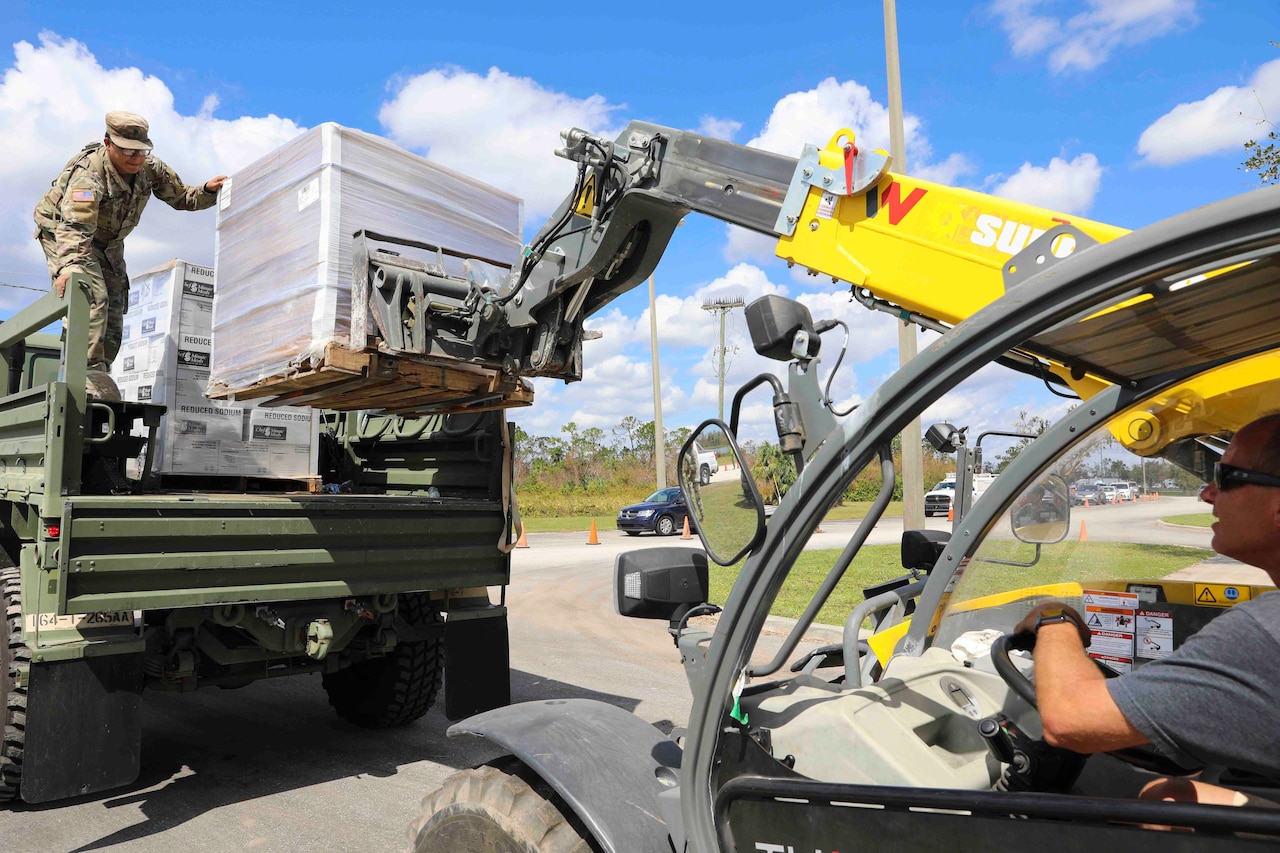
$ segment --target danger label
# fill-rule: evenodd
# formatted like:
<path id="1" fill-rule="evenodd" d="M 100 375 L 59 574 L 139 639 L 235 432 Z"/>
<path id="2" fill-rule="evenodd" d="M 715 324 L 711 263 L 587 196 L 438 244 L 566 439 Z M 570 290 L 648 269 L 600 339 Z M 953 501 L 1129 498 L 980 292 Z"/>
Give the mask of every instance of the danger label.
<path id="1" fill-rule="evenodd" d="M 1128 610 L 1092 608 L 1086 611 L 1086 623 L 1091 630 L 1102 630 L 1132 632 L 1134 628 L 1134 613 Z"/>
<path id="2" fill-rule="evenodd" d="M 1139 596 L 1135 593 L 1088 590 L 1084 590 L 1082 594 L 1082 602 L 1086 608 L 1096 607 L 1129 610 L 1137 610 L 1139 606 Z"/>
<path id="3" fill-rule="evenodd" d="M 1133 669 L 1133 660 L 1126 658 L 1114 657 L 1103 655 L 1091 655 L 1094 659 L 1099 661 L 1107 666 L 1111 669 L 1119 674 L 1125 674 L 1129 672 Z"/>
<path id="4" fill-rule="evenodd" d="M 1090 656 L 1102 661 L 1118 672 L 1126 672 L 1133 668 L 1135 650 L 1135 620 L 1140 603 L 1138 594 L 1134 593 L 1096 590 L 1083 590 L 1082 602 L 1085 606 L 1084 620 L 1092 635 L 1090 644 L 1087 650 Z"/>
<path id="5" fill-rule="evenodd" d="M 1170 611 L 1143 609 L 1136 613 L 1135 657 L 1150 659 L 1166 658 L 1174 650 L 1174 618 Z"/>
<path id="6" fill-rule="evenodd" d="M 1092 635 L 1091 643 L 1088 650 L 1091 656 L 1117 657 L 1127 660 L 1131 660 L 1133 656 L 1133 634 L 1105 631 L 1095 631 Z"/>

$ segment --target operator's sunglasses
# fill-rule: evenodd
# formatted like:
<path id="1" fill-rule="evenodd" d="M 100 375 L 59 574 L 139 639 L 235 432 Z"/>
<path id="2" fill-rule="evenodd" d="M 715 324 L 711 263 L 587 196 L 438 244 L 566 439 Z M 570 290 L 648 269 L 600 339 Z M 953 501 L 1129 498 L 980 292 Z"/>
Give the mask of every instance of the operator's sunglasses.
<path id="1" fill-rule="evenodd" d="M 1242 468 L 1219 462 L 1215 464 L 1214 477 L 1213 481 L 1218 491 L 1225 491 L 1243 485 L 1251 485 L 1280 487 L 1280 476 L 1273 475 Z"/>

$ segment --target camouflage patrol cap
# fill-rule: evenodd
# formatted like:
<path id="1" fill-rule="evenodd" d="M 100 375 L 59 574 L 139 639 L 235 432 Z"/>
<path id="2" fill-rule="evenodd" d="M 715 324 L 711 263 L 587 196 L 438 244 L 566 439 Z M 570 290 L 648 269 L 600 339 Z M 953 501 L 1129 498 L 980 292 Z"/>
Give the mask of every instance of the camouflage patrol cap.
<path id="1" fill-rule="evenodd" d="M 132 149 L 149 149 L 153 147 L 152 143 L 148 136 L 149 132 L 149 123 L 141 116 L 133 113 L 122 111 L 115 111 L 105 114 L 106 133 L 114 144 L 121 148 Z"/>

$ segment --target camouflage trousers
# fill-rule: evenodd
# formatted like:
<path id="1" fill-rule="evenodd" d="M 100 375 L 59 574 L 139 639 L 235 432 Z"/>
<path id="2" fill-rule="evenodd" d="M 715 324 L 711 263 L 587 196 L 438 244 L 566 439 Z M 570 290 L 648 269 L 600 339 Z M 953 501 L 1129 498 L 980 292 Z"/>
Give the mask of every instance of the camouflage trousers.
<path id="1" fill-rule="evenodd" d="M 129 281 L 121 249 L 109 253 L 107 249 L 94 244 L 92 253 L 98 267 L 98 274 L 91 268 L 86 271 L 92 280 L 88 336 L 88 369 L 108 372 L 122 345 L 123 318 L 128 306 Z M 40 230 L 38 238 L 45 253 L 52 279 L 56 277 L 56 247 L 54 235 L 50 231 Z"/>

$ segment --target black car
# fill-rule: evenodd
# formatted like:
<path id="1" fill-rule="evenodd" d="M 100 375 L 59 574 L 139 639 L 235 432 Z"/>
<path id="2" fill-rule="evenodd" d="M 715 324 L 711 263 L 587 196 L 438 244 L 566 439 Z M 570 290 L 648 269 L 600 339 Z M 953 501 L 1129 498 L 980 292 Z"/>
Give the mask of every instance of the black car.
<path id="1" fill-rule="evenodd" d="M 681 532 L 688 514 L 685 501 L 679 487 L 671 487 L 656 491 L 642 502 L 624 507 L 619 512 L 617 519 L 617 527 L 629 535 L 636 536 L 643 532 L 651 532 L 665 536 Z M 690 517 L 690 526 L 693 530 L 693 521 Z"/>

